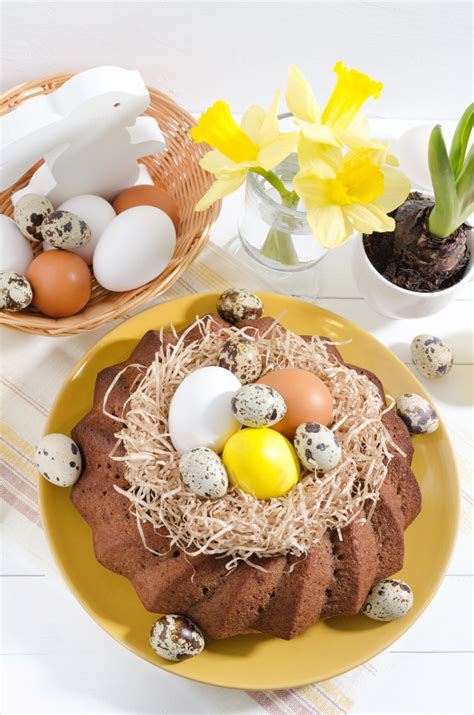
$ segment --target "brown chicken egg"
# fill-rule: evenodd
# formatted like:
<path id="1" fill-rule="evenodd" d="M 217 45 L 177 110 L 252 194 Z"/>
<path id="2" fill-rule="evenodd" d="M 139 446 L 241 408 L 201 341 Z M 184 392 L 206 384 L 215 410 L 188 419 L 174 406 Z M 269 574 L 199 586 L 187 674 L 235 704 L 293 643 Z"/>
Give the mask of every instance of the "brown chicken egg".
<path id="1" fill-rule="evenodd" d="M 74 315 L 80 311 L 88 302 L 91 291 L 91 274 L 86 262 L 78 255 L 60 250 L 40 253 L 28 267 L 27 276 L 33 291 L 33 299 L 32 303 L 39 311 L 51 317 L 58 318 Z"/>
<path id="2" fill-rule="evenodd" d="M 322 380 L 310 372 L 297 368 L 284 368 L 267 373 L 258 379 L 257 383 L 265 384 L 275 389 L 283 398 L 288 409 L 282 420 L 271 427 L 282 434 L 292 440 L 298 426 L 306 422 L 317 422 L 322 425 L 327 426 L 331 421 L 333 405 L 333 398 L 328 388 Z"/>
<path id="3" fill-rule="evenodd" d="M 134 207 L 144 205 L 154 206 L 164 211 L 171 219 L 177 232 L 179 224 L 179 208 L 176 202 L 166 191 L 163 187 L 152 185 L 137 185 L 124 190 L 116 198 L 113 203 L 113 207 L 117 214 Z"/>

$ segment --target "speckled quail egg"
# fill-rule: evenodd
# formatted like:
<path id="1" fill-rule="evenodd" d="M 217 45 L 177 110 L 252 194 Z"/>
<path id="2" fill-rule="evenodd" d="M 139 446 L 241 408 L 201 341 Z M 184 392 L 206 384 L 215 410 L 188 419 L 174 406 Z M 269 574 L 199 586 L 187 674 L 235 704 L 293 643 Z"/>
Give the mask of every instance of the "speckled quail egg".
<path id="1" fill-rule="evenodd" d="M 63 434 L 57 433 L 52 433 L 45 436 L 40 440 L 35 449 L 35 457 L 36 465 L 42 476 L 56 486 L 65 487 L 70 487 L 77 481 L 81 474 L 82 462 L 81 455 L 78 447 L 74 441 L 69 437 Z"/>
<path id="2" fill-rule="evenodd" d="M 263 313 L 263 304 L 259 297 L 245 289 L 235 288 L 231 288 L 222 293 L 219 298 L 217 304 L 217 310 L 220 316 L 225 320 L 233 324 L 242 321 L 250 321 L 255 320 L 261 317 Z"/>
<path id="3" fill-rule="evenodd" d="M 431 379 L 435 378 L 439 378 L 447 374 L 451 368 L 453 363 L 453 354 L 451 349 L 441 338 L 428 334 L 423 334 L 415 337 L 411 344 L 411 355 L 413 363 L 419 372 L 426 377 Z"/>
<path id="4" fill-rule="evenodd" d="M 15 312 L 24 309 L 31 303 L 33 296 L 32 289 L 30 284 L 26 277 L 13 271 L 0 271 L 0 309 Z"/>
<path id="5" fill-rule="evenodd" d="M 232 398 L 231 404 L 231 408 L 234 415 L 240 423 L 248 427 L 269 427 L 280 421 L 286 415 L 286 405 L 282 396 L 273 388 L 269 386 L 261 384 L 248 384 L 239 389 Z"/>
<path id="6" fill-rule="evenodd" d="M 313 470 L 328 471 L 334 468 L 341 460 L 341 446 L 335 434 L 328 428 L 316 422 L 306 422 L 297 427 L 294 439 L 294 445 L 299 458 L 303 465 L 308 469 Z"/>
<path id="7" fill-rule="evenodd" d="M 439 427 L 439 419 L 432 405 L 421 396 L 414 393 L 405 393 L 396 398 L 396 410 L 398 414 L 405 423 L 409 431 L 414 434 L 432 433 Z"/>
<path id="8" fill-rule="evenodd" d="M 38 242 L 42 240 L 41 231 L 41 226 L 45 218 L 54 211 L 53 205 L 46 197 L 35 194 L 26 194 L 19 199 L 14 208 L 14 219 L 16 224 L 23 235 L 31 241 Z"/>
<path id="9" fill-rule="evenodd" d="M 373 620 L 382 621 L 390 621 L 398 619 L 406 615 L 411 609 L 413 605 L 413 593 L 410 587 L 404 581 L 393 579 L 383 579 L 372 587 L 362 608 L 362 613 Z"/>
<path id="10" fill-rule="evenodd" d="M 56 210 L 46 217 L 41 226 L 41 234 L 45 242 L 57 248 L 67 249 L 81 246 L 89 242 L 91 237 L 91 231 L 87 223 L 71 212 L 62 210 Z"/>
<path id="11" fill-rule="evenodd" d="M 199 655 L 203 650 L 205 646 L 205 642 L 204 637 L 200 629 L 188 619 L 182 616 L 169 614 L 163 616 L 156 621 L 151 630 L 150 635 L 150 644 L 155 653 L 164 658 L 171 661 L 181 661 Z"/>
<path id="12" fill-rule="evenodd" d="M 185 452 L 181 457 L 179 463 L 179 469 L 182 480 L 186 486 L 199 496 L 211 498 L 224 496 L 228 487 L 228 478 L 226 470 L 219 456 L 212 450 L 206 447 L 196 447 Z"/>
<path id="13" fill-rule="evenodd" d="M 253 342 L 243 337 L 231 339 L 225 342 L 219 354 L 218 365 L 232 372 L 240 381 L 244 385 L 256 381 L 260 376 L 262 369 L 262 360 L 257 345 Z"/>

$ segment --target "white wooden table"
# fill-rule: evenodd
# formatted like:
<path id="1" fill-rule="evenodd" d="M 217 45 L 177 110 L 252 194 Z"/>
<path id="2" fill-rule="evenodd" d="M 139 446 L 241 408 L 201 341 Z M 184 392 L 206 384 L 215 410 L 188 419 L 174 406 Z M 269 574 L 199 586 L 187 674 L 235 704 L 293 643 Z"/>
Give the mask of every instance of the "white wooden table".
<path id="1" fill-rule="evenodd" d="M 3 509 L 4 535 L 1 566 L 2 630 L 2 711 L 45 713 L 262 713 L 266 710 L 246 693 L 191 683 L 168 674 L 135 657 L 99 629 L 70 594 L 49 557 L 42 533 L 36 529 L 22 535 L 21 545 L 10 534 L 8 509 Z M 414 626 L 387 651 L 363 666 L 367 677 L 349 709 L 354 713 L 470 713 L 472 709 L 472 590 L 473 572 L 472 549 L 472 494 L 467 476 L 472 466 L 473 343 L 472 330 L 473 306 L 472 284 L 466 286 L 462 296 L 438 316 L 417 320 L 392 321 L 374 313 L 358 294 L 351 272 L 351 245 L 347 245 L 325 258 L 322 287 L 316 303 L 357 323 L 387 345 L 404 362 L 410 365 L 409 344 L 414 335 L 431 331 L 447 340 L 454 350 L 455 362 L 449 375 L 436 383 L 420 378 L 448 426 L 462 473 L 462 518 L 458 542 L 446 576 L 434 600 Z M 48 343 L 62 366 L 57 375 L 57 389 L 72 363 L 71 356 L 84 351 L 106 331 L 102 330 L 79 338 L 51 339 Z M 213 241 L 223 246 L 235 233 L 242 195 L 228 198 L 213 234 Z M 28 336 L 8 332 L 3 335 L 2 346 L 8 356 L 19 355 L 16 376 L 35 370 L 35 355 L 25 354 Z M 31 438 L 32 444 L 40 436 L 44 424 L 40 414 Z M 324 713 L 346 712 L 327 703 Z M 301 704 L 300 713 L 316 712 Z M 297 712 L 282 705 L 277 712 Z M 38 400 L 42 389 L 39 371 Z"/>

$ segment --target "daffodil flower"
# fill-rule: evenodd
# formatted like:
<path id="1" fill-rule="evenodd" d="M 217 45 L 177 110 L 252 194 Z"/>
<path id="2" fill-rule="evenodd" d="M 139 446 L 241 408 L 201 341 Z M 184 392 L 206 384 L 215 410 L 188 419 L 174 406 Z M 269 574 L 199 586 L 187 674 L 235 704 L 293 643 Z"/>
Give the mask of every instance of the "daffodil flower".
<path id="1" fill-rule="evenodd" d="M 293 179 L 293 188 L 303 201 L 307 211 L 307 219 L 314 234 L 324 247 L 333 248 L 343 244 L 355 230 L 368 234 L 374 232 L 394 231 L 395 221 L 387 214 L 399 206 L 406 198 L 410 189 L 409 181 L 403 174 L 391 166 L 383 165 L 388 156 L 386 146 L 383 150 L 368 148 L 351 150 L 344 156 L 340 149 L 332 147 L 326 153 L 322 170 L 318 168 L 320 159 L 319 151 L 313 144 L 314 162 L 311 161 L 311 150 L 306 146 L 306 163 Z"/>
<path id="2" fill-rule="evenodd" d="M 319 144 L 353 148 L 368 146 L 380 149 L 380 144 L 368 138 L 369 128 L 367 120 L 360 112 L 362 105 L 371 97 L 378 98 L 383 88 L 382 83 L 372 80 L 369 76 L 354 69 L 348 69 L 340 60 L 334 68 L 337 78 L 335 87 L 325 107 L 321 112 L 310 86 L 298 68 L 292 64 L 289 69 L 286 96 L 286 102 L 289 110 L 297 119 L 305 139 Z"/>
<path id="3" fill-rule="evenodd" d="M 277 90 L 271 106 L 267 112 L 260 106 L 252 106 L 243 116 L 240 127 L 233 118 L 228 104 L 221 100 L 212 105 L 200 118 L 196 127 L 191 128 L 190 135 L 195 142 L 207 142 L 214 148 L 201 159 L 200 164 L 202 168 L 214 174 L 216 180 L 196 206 L 196 211 L 203 211 L 216 201 L 233 192 L 243 184 L 249 171 L 254 171 L 261 174 L 276 187 L 282 197 L 290 193 L 271 170 L 297 149 L 299 132 L 280 133 L 277 113 L 281 94 Z"/>

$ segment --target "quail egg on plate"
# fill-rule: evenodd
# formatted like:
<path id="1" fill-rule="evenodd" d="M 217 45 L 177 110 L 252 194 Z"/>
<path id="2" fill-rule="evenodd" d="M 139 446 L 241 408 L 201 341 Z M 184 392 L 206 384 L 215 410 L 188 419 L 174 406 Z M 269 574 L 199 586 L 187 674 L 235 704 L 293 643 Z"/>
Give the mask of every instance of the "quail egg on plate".
<path id="1" fill-rule="evenodd" d="M 23 235 L 31 241 L 38 242 L 42 240 L 41 231 L 41 226 L 46 217 L 54 211 L 53 204 L 45 197 L 35 194 L 26 194 L 19 199 L 14 208 L 14 219 L 17 226 Z"/>
<path id="2" fill-rule="evenodd" d="M 56 210 L 47 216 L 44 220 L 41 226 L 41 234 L 44 241 L 54 247 L 64 249 L 80 247 L 90 241 L 91 235 L 91 231 L 87 223 L 73 213 L 63 210 Z"/>
<path id="3" fill-rule="evenodd" d="M 32 289 L 30 284 L 26 277 L 13 271 L 4 270 L 0 272 L 0 309 L 8 311 L 15 312 L 24 309 L 31 303 L 33 296 Z"/>
<path id="4" fill-rule="evenodd" d="M 43 437 L 36 446 L 35 451 L 35 459 L 36 465 L 42 476 L 56 486 L 65 487 L 70 487 L 78 480 L 81 474 L 82 464 L 81 454 L 77 445 L 71 438 L 63 434 L 57 433 L 52 433 Z"/>
<path id="5" fill-rule="evenodd" d="M 204 637 L 200 629 L 188 619 L 182 616 L 169 614 L 163 616 L 156 621 L 151 630 L 150 635 L 150 644 L 155 653 L 164 658 L 171 661 L 181 661 L 199 655 L 203 650 L 205 646 L 205 642 Z"/>
<path id="6" fill-rule="evenodd" d="M 281 395 L 274 388 L 261 384 L 248 384 L 239 389 L 232 398 L 231 405 L 232 411 L 234 415 L 240 423 L 248 427 L 268 427 L 280 421 L 284 416 L 286 412 L 286 405 Z"/>
<path id="7" fill-rule="evenodd" d="M 259 351 L 258 346 L 253 342 L 244 337 L 230 339 L 225 342 L 219 354 L 218 365 L 232 372 L 240 381 L 244 385 L 256 381 L 260 376 L 262 369 L 262 360 Z"/>
<path id="8" fill-rule="evenodd" d="M 414 393 L 405 393 L 396 398 L 396 410 L 398 414 L 405 423 L 409 431 L 414 434 L 432 433 L 439 427 L 439 419 L 432 405 L 421 396 Z"/>
<path id="9" fill-rule="evenodd" d="M 185 452 L 181 457 L 179 463 L 179 470 L 183 483 L 196 494 L 202 497 L 222 497 L 226 493 L 228 486 L 228 479 L 226 470 L 219 456 L 212 450 L 206 447 L 196 447 Z"/>
<path id="10" fill-rule="evenodd" d="M 400 580 L 387 578 L 380 581 L 371 588 L 362 609 L 362 613 L 366 616 L 374 620 L 381 621 L 392 621 L 400 618 L 406 615 L 411 609 L 413 605 L 413 593 L 410 587 L 404 582 Z"/>
<path id="11" fill-rule="evenodd" d="M 335 434 L 328 428 L 316 422 L 306 422 L 297 427 L 294 439 L 294 445 L 299 458 L 303 465 L 307 468 L 313 470 L 328 471 L 334 468 L 341 461 L 341 446 Z"/>
<path id="12" fill-rule="evenodd" d="M 245 289 L 235 288 L 231 288 L 222 293 L 219 298 L 217 304 L 217 310 L 222 319 L 234 324 L 243 321 L 248 321 L 255 320 L 261 317 L 263 313 L 263 304 L 259 297 Z"/>
<path id="13" fill-rule="evenodd" d="M 422 334 L 415 337 L 411 344 L 411 355 L 413 363 L 419 372 L 427 378 L 439 378 L 447 374 L 451 368 L 453 363 L 453 353 L 450 347 L 440 338 L 429 334 Z"/>

